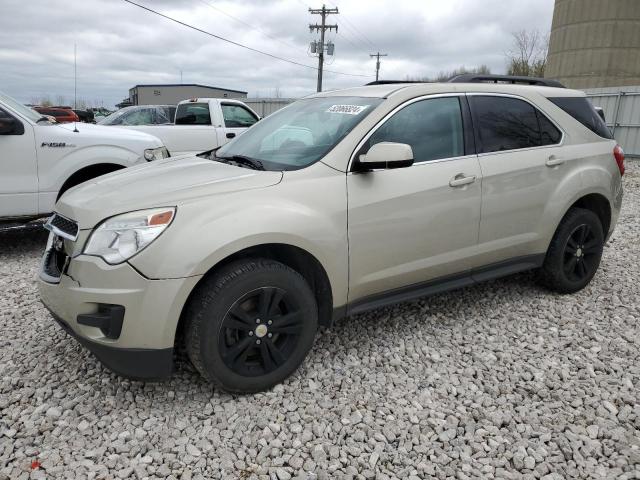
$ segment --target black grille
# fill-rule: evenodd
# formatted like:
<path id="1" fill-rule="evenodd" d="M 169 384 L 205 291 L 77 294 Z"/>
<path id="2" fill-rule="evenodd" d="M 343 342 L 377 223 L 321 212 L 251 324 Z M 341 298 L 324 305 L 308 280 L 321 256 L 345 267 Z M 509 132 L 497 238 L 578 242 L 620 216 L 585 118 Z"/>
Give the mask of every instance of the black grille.
<path id="1" fill-rule="evenodd" d="M 78 227 L 77 223 L 73 221 L 61 216 L 57 214 L 54 214 L 50 221 L 50 225 L 70 236 L 76 237 L 78 233 Z"/>

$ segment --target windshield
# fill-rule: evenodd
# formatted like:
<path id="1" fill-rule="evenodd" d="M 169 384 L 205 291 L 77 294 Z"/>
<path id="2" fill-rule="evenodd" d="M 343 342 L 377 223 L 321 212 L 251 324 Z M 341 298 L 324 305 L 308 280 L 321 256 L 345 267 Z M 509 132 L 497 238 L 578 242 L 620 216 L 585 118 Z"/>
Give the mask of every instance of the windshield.
<path id="1" fill-rule="evenodd" d="M 218 150 L 215 156 L 226 158 L 241 156 L 260 161 L 269 170 L 293 170 L 303 168 L 316 162 L 324 156 L 336 145 L 383 100 L 378 98 L 354 97 L 324 97 L 300 100 L 278 111 L 256 124 L 240 136 Z"/>
<path id="2" fill-rule="evenodd" d="M 22 116 L 34 122 L 36 122 L 43 117 L 42 115 L 34 110 L 20 103 L 14 99 L 0 92 L 0 102 L 1 102 Z"/>
<path id="3" fill-rule="evenodd" d="M 137 107 L 125 107 L 107 116 L 100 120 L 99 124 L 106 125 L 117 125 L 122 123 L 122 119 L 121 117 Z"/>

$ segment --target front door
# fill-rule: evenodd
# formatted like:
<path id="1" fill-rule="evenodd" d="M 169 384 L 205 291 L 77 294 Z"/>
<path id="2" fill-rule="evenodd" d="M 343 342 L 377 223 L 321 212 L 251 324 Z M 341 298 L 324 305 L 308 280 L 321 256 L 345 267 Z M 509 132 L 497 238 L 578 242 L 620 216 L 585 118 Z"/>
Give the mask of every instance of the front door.
<path id="1" fill-rule="evenodd" d="M 470 271 L 470 260 L 476 252 L 480 216 L 481 194 L 481 171 L 472 145 L 465 141 L 465 130 L 468 126 L 465 100 L 454 95 L 415 100 L 401 108 L 372 133 L 356 156 L 365 153 L 373 144 L 385 141 L 409 144 L 414 152 L 414 163 L 411 167 L 362 173 L 351 172 L 347 175 L 349 248 L 350 260 L 349 301 L 353 302 L 372 295 L 437 279 L 454 274 L 464 274 Z"/>
<path id="2" fill-rule="evenodd" d="M 0 108 L 0 123 L 13 121 L 15 126 L 14 131 L 10 133 L 0 134 L 0 217 L 27 215 L 34 215 L 38 213 L 38 183 L 37 160 L 33 127 L 29 124 Z"/>
<path id="3" fill-rule="evenodd" d="M 224 123 L 224 128 L 220 130 L 220 134 L 218 139 L 219 145 L 223 145 L 229 141 L 242 133 L 248 128 L 257 122 L 259 119 L 255 114 L 246 108 L 244 106 L 232 103 L 222 103 L 221 106 Z"/>

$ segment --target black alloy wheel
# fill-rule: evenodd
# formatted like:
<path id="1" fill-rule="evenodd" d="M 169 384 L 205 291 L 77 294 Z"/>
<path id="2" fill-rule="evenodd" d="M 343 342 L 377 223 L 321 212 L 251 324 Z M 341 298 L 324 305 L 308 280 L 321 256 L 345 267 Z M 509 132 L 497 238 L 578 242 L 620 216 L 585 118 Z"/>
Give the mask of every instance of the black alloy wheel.
<path id="1" fill-rule="evenodd" d="M 585 287 L 592 279 L 596 273 L 603 253 L 604 241 L 603 225 L 599 217 L 593 211 L 581 208 L 572 208 L 567 212 L 557 228 L 548 248 L 543 265 L 539 270 L 538 275 L 539 282 L 550 289 L 560 293 L 573 293 Z"/>
<path id="2" fill-rule="evenodd" d="M 602 248 L 600 240 L 592 229 L 588 224 L 582 224 L 575 228 L 568 238 L 565 248 L 564 270 L 566 277 L 573 281 L 579 282 L 594 274 L 599 264 Z"/>
<path id="3" fill-rule="evenodd" d="M 243 376 L 256 376 L 271 373 L 286 362 L 294 350 L 303 328 L 303 312 L 293 297 L 285 289 L 274 287 L 261 287 L 244 295 L 234 303 L 223 320 L 218 338 L 220 352 L 225 365 L 234 372 Z"/>
<path id="4" fill-rule="evenodd" d="M 249 393 L 265 390 L 281 382 L 294 372 L 302 363 L 312 346 L 318 329 L 318 309 L 315 296 L 306 280 L 298 272 L 279 262 L 260 258 L 246 258 L 230 263 L 206 278 L 196 289 L 185 310 L 185 344 L 189 357 L 196 368 L 205 378 L 226 390 L 239 393 Z"/>

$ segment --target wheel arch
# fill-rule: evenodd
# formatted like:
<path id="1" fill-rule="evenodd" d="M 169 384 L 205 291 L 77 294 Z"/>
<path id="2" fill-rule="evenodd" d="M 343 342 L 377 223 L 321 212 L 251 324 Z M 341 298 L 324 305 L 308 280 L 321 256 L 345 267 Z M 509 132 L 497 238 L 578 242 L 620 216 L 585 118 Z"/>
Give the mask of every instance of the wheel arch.
<path id="1" fill-rule="evenodd" d="M 265 243 L 244 248 L 220 260 L 205 273 L 189 294 L 182 308 L 175 334 L 175 346 L 180 349 L 186 324 L 185 318 L 185 311 L 194 294 L 203 283 L 223 267 L 234 261 L 246 258 L 264 258 L 280 262 L 286 265 L 302 275 L 308 283 L 314 294 L 318 307 L 318 317 L 319 325 L 327 327 L 331 325 L 333 316 L 333 302 L 332 287 L 327 272 L 319 260 L 305 249 L 290 244 L 280 243 Z"/>
<path id="2" fill-rule="evenodd" d="M 83 167 L 73 173 L 67 178 L 58 192 L 56 200 L 58 200 L 67 190 L 84 182 L 100 176 L 109 173 L 126 168 L 126 166 L 116 163 L 97 163 Z"/>
<path id="3" fill-rule="evenodd" d="M 611 224 L 612 209 L 609 201 L 605 196 L 598 193 L 590 193 L 581 197 L 572 204 L 567 211 L 573 208 L 582 208 L 591 211 L 597 215 L 600 220 L 605 238 L 607 237 Z"/>

